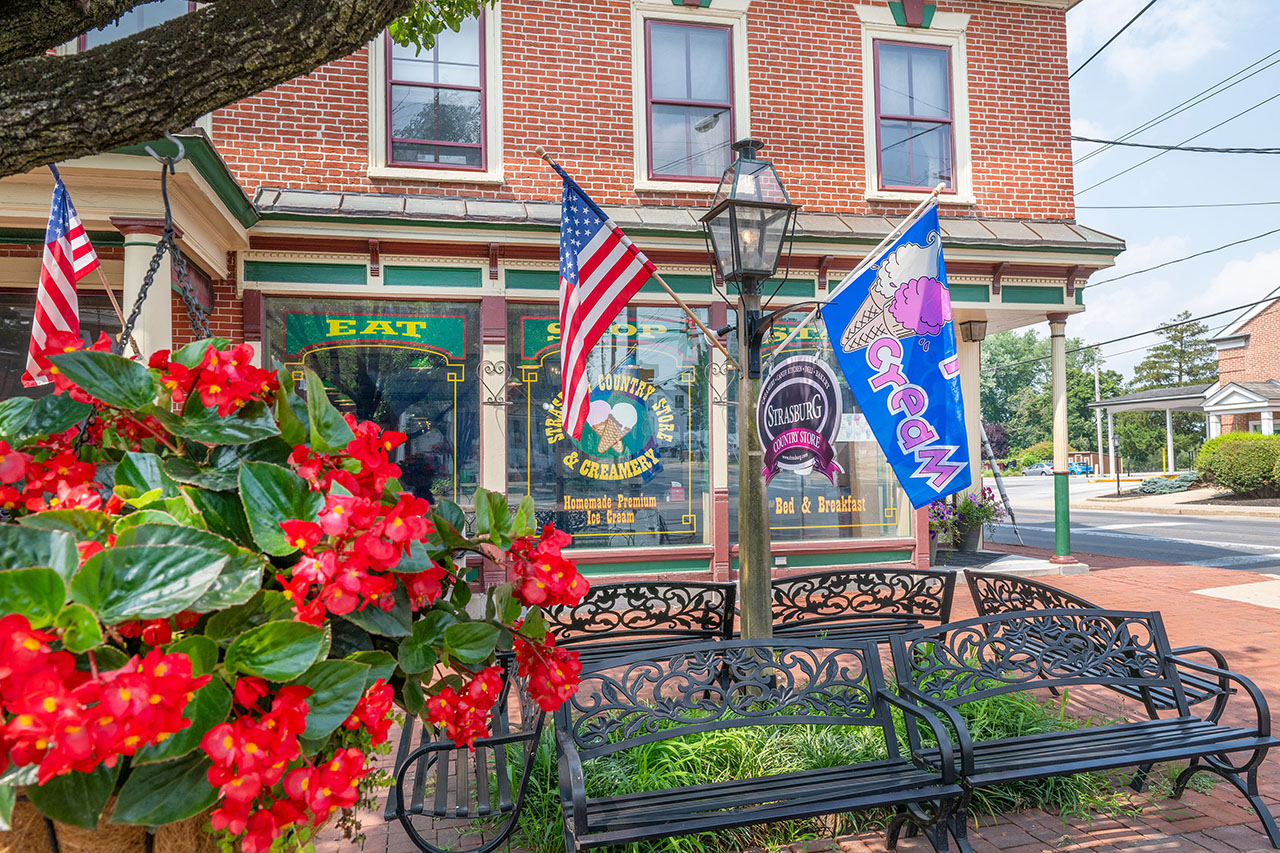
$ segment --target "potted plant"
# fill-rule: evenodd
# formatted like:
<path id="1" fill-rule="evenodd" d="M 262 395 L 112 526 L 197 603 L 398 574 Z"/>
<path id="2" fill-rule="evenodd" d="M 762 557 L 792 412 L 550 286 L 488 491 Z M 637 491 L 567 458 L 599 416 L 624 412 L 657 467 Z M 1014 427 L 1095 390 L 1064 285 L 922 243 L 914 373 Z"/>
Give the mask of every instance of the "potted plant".
<path id="1" fill-rule="evenodd" d="M 935 501 L 930 504 L 928 513 L 929 535 L 929 565 L 933 566 L 938 564 L 937 554 L 939 542 L 946 542 L 950 548 L 955 539 L 959 517 L 954 508 L 944 501 Z"/>
<path id="2" fill-rule="evenodd" d="M 956 548 L 964 552 L 973 552 L 978 550 L 983 526 L 988 527 L 988 535 L 994 534 L 994 524 L 1005 519 L 1005 509 L 989 486 L 977 491 L 966 493 L 955 502 L 955 512 L 957 516 L 955 536 Z"/>
<path id="3" fill-rule="evenodd" d="M 308 371 L 306 401 L 295 393 L 289 373 L 254 368 L 251 348 L 214 338 L 154 355 L 147 365 L 110 353 L 106 337 L 86 351 L 74 333 L 49 338 L 57 395 L 0 401 L 0 819 L 7 830 L 19 794 L 52 821 L 83 828 L 162 827 L 194 819 L 212 831 L 223 850 L 301 850 L 319 825 L 332 819 L 354 833 L 356 812 L 386 780 L 371 760 L 384 751 L 396 710 L 424 715 L 460 744 L 483 736 L 502 678 L 496 655 L 511 650 L 542 707 L 556 708 L 577 685 L 577 654 L 554 647 L 540 608 L 580 602 L 588 584 L 561 552 L 570 537 L 549 527 L 535 534 L 531 499 L 511 513 L 502 494 L 476 491 L 474 531 L 468 534 L 462 509 L 447 499 L 431 504 L 401 489 L 392 455 L 407 436 L 340 414 Z M 473 602 L 466 558 L 500 561 L 513 579 Z"/>

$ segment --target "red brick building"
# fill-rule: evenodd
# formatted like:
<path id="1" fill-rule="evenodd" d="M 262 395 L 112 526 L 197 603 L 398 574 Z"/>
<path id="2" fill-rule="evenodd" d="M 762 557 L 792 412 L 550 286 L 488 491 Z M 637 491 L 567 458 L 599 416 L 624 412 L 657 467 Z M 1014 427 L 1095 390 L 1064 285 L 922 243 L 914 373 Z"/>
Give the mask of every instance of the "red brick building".
<path id="1" fill-rule="evenodd" d="M 1254 306 L 1225 328 L 1214 340 L 1218 353 L 1218 383 L 1206 393 L 1204 407 L 1209 419 L 1209 438 L 1227 432 L 1249 431 L 1274 434 L 1275 413 L 1280 409 L 1280 288 L 1269 294 L 1273 299 Z"/>
<path id="2" fill-rule="evenodd" d="M 559 366 L 556 314 L 560 182 L 533 151 L 544 145 L 646 253 L 713 329 L 734 315 L 712 280 L 699 222 L 737 138 L 761 138 L 800 211 L 788 271 L 780 270 L 772 306 L 822 298 L 938 182 L 950 292 L 957 321 L 984 320 L 989 334 L 1083 311 L 1081 284 L 1123 249 L 1123 242 L 1075 223 L 1065 14 L 1079 0 L 872 0 L 815 4 L 792 0 L 501 0 L 497 7 L 420 55 L 379 40 L 345 59 L 220 111 L 180 135 L 187 153 L 171 183 L 174 216 L 217 335 L 253 344 L 299 377 L 312 368 L 341 407 L 406 432 L 405 479 L 418 492 L 467 502 L 477 485 L 534 497 L 540 515 L 572 530 L 583 561 L 595 572 L 686 572 L 728 578 L 735 566 L 737 463 L 734 373 L 660 290 L 644 290 L 592 356 L 598 384 L 623 371 L 646 389 L 635 441 L 583 474 L 566 460 L 586 452 L 553 428 Z M 844 472 L 833 485 L 819 476 L 785 471 L 770 484 L 775 561 L 793 567 L 923 559 L 926 538 L 845 387 L 845 415 L 837 445 Z M 126 304 L 137 294 L 159 228 L 158 168 L 139 146 L 60 165 L 65 181 Z M 45 171 L 0 180 L 0 307 L 7 394 L 16 394 L 52 181 Z M 147 301 L 140 338 L 145 350 L 168 347 L 192 338 L 177 297 Z M 959 346 L 973 459 L 978 459 L 978 341 L 965 339 Z M 91 281 L 81 283 L 86 331 L 119 326 Z M 811 327 L 790 347 L 831 357 L 823 335 Z M 188 11 L 182 0 L 144 7 L 163 17 Z M 125 16 L 123 30 L 154 23 Z"/>

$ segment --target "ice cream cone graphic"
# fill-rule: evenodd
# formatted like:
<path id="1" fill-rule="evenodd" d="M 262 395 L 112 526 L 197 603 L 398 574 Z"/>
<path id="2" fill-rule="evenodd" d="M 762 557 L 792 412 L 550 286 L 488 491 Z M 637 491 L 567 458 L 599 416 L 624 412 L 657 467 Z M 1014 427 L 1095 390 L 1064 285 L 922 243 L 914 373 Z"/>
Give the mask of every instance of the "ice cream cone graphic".
<path id="1" fill-rule="evenodd" d="M 589 409 L 587 423 L 598 435 L 598 449 L 601 454 L 621 449 L 623 439 L 636 425 L 638 417 L 634 406 L 623 401 L 612 406 L 605 400 L 593 401 Z"/>
<path id="2" fill-rule="evenodd" d="M 923 247 L 909 242 L 902 245 L 881 262 L 876 278 L 864 300 L 850 319 L 841 338 L 841 346 L 845 352 L 853 352 L 866 347 L 879 338 L 890 337 L 901 339 L 915 335 L 937 335 L 951 318 L 950 300 L 946 285 L 939 280 L 940 236 L 932 231 Z"/>
<path id="3" fill-rule="evenodd" d="M 628 430 L 615 418 L 611 414 L 602 425 L 593 427 L 599 436 L 599 448 L 601 452 L 609 452 L 620 446 L 623 438 Z"/>
<path id="4" fill-rule="evenodd" d="M 890 310 L 891 299 L 886 300 L 877 289 L 872 288 L 867 297 L 854 315 L 844 332 L 841 343 L 846 352 L 851 352 L 865 347 L 878 338 L 886 336 L 902 338 L 916 333 L 899 322 Z"/>

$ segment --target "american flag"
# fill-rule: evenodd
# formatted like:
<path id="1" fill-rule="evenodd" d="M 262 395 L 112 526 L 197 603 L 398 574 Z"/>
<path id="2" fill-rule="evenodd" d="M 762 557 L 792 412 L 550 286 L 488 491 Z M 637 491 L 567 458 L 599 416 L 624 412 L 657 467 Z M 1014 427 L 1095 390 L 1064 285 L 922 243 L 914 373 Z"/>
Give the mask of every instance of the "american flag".
<path id="1" fill-rule="evenodd" d="M 87 274 L 98 268 L 99 261 L 56 169 L 50 167 L 56 177 L 47 229 L 26 371 L 21 378 L 23 386 L 31 387 L 48 383 L 50 363 L 44 355 L 48 336 L 55 331 L 80 332 L 76 283 Z"/>
<path id="2" fill-rule="evenodd" d="M 562 209 L 560 255 L 560 304 L 562 383 L 562 422 L 565 433 L 580 441 L 588 413 L 589 383 L 586 377 L 587 356 L 604 332 L 655 271 L 654 266 L 566 173 L 555 165 L 564 182 Z"/>

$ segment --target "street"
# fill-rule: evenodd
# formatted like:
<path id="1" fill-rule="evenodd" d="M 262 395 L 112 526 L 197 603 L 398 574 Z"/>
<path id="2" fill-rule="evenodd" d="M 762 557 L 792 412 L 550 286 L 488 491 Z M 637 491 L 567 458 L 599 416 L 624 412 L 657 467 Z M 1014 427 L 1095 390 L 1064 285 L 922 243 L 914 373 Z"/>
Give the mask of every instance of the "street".
<path id="1" fill-rule="evenodd" d="M 1072 551 L 1268 573 L 1280 570 L 1280 519 L 1220 516 L 1209 517 L 1181 516 L 1119 511 L 1071 509 L 1071 543 Z M 1053 477 L 1012 477 L 1004 482 L 1025 545 L 1052 549 L 1054 542 Z M 1114 484 L 1088 484 L 1084 477 L 1071 477 L 1071 496 L 1073 501 L 1114 490 Z M 993 542 L 1017 544 L 1012 527 L 1007 522 L 997 527 Z"/>

